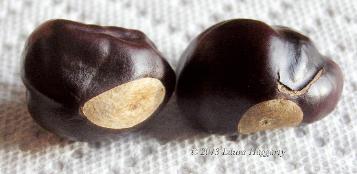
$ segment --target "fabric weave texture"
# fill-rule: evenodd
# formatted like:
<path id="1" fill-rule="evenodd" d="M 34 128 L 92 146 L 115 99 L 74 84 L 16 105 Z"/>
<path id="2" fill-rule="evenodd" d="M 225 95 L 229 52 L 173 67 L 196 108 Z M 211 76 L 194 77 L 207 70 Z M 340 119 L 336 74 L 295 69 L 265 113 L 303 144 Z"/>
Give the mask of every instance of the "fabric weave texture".
<path id="1" fill-rule="evenodd" d="M 357 173 L 357 22 L 357 1 L 353 0 L 185 0 L 162 1 L 158 0 L 79 0 L 75 1 L 67 0 L 0 0 L 0 174 L 25 173 L 76 173 L 80 174 L 103 173 L 183 173 L 250 173 Z M 257 133 L 249 136 L 226 136 L 210 135 L 191 128 L 189 122 L 181 115 L 173 98 L 161 113 L 164 119 L 153 119 L 144 131 L 137 131 L 121 135 L 110 141 L 94 143 L 72 142 L 61 138 L 40 128 L 31 118 L 27 110 L 25 89 L 20 79 L 21 55 L 26 39 L 35 27 L 47 20 L 60 18 L 101 25 L 110 25 L 138 29 L 146 33 L 174 68 L 181 54 L 191 40 L 206 28 L 220 21 L 235 18 L 248 18 L 260 20 L 272 25 L 284 25 L 295 29 L 311 38 L 321 53 L 330 57 L 341 66 L 345 77 L 345 84 L 342 96 L 337 108 L 326 118 L 318 122 L 304 126 Z M 283 157 L 276 155 L 216 155 L 191 154 L 194 150 L 209 149 L 259 150 L 285 150 Z"/>

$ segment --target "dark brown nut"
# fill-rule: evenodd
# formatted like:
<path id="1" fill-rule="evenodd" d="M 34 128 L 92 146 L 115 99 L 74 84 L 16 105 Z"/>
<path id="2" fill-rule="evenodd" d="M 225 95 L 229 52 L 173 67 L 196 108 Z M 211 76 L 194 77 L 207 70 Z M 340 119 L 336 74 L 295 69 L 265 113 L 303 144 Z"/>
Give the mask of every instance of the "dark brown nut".
<path id="1" fill-rule="evenodd" d="M 259 131 L 284 127 L 296 126 L 302 123 L 310 123 L 318 120 L 329 114 L 335 107 L 340 97 L 343 86 L 343 76 L 339 66 L 330 59 L 320 54 L 309 38 L 289 28 L 278 26 L 271 27 L 264 23 L 258 21 L 246 19 L 235 19 L 216 24 L 205 31 L 192 41 L 184 53 L 178 67 L 177 99 L 179 107 L 185 115 L 207 131 L 214 133 L 238 133 L 247 134 Z"/>
<path id="2" fill-rule="evenodd" d="M 104 27 L 93 25 L 88 25 L 66 20 L 51 20 L 38 27 L 31 35 L 27 41 L 23 55 L 22 79 L 27 89 L 27 96 L 28 108 L 31 115 L 42 127 L 61 136 L 80 141 L 96 141 L 115 134 L 137 127 L 159 112 L 162 107 L 167 103 L 175 87 L 175 73 L 151 41 L 140 31 L 114 27 Z"/>

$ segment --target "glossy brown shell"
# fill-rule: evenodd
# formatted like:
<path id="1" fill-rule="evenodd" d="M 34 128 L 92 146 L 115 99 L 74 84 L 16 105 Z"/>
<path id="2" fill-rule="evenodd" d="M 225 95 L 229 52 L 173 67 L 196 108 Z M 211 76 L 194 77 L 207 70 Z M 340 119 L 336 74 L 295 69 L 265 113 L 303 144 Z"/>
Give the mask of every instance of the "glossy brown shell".
<path id="1" fill-rule="evenodd" d="M 341 70 L 336 63 L 319 53 L 311 41 L 306 37 L 286 27 L 276 26 L 272 27 L 258 21 L 246 19 L 235 19 L 216 24 L 205 31 L 192 41 L 182 56 L 178 68 L 177 99 L 179 107 L 187 117 L 209 132 L 220 133 L 237 133 L 237 125 L 242 116 L 247 109 L 260 102 L 279 98 L 293 101 L 300 106 L 304 114 L 303 122 L 310 123 L 318 120 L 324 117 L 334 109 L 340 97 L 343 86 L 343 78 Z M 299 91 L 309 84 L 321 70 L 321 75 L 309 88 L 306 93 L 294 96 L 283 92 L 278 89 L 279 83 L 291 91 Z"/>
<path id="2" fill-rule="evenodd" d="M 22 80 L 27 88 L 27 94 L 28 108 L 31 115 L 41 126 L 57 134 L 71 139 L 85 141 L 93 141 L 102 139 L 109 135 L 115 134 L 124 131 L 104 128 L 95 125 L 86 119 L 82 114 L 80 110 L 84 103 L 93 97 L 105 91 L 122 84 L 130 81 L 145 77 L 150 77 L 158 79 L 162 82 L 166 89 L 166 93 L 164 101 L 154 115 L 165 105 L 173 92 L 175 85 L 175 74 L 171 67 L 159 52 L 151 41 L 140 31 L 127 29 L 116 27 L 104 27 L 93 25 L 88 25 L 66 20 L 51 20 L 38 27 L 31 35 L 28 39 L 23 54 Z"/>

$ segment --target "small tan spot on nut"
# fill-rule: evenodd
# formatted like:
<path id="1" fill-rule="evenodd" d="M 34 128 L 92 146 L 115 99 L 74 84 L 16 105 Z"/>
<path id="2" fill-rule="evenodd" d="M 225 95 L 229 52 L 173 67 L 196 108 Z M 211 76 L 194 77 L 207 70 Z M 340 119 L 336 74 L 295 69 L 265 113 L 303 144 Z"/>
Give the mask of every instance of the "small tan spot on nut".
<path id="1" fill-rule="evenodd" d="M 152 115 L 163 101 L 165 94 L 165 88 L 159 79 L 152 78 L 142 78 L 137 80 L 131 81 L 113 88 L 100 94 L 86 102 L 82 108 L 82 111 L 85 117 L 93 123 L 99 126 L 107 128 L 118 129 L 130 128 L 142 122 Z"/>
<path id="2" fill-rule="evenodd" d="M 303 113 L 300 107 L 295 103 L 289 100 L 280 99 L 271 100 L 262 102 L 255 105 L 249 108 L 242 117 L 239 122 L 238 127 L 238 132 L 243 134 L 247 134 L 265 130 L 280 128 L 285 127 L 289 127 L 296 126 L 300 124 L 303 118 Z"/>

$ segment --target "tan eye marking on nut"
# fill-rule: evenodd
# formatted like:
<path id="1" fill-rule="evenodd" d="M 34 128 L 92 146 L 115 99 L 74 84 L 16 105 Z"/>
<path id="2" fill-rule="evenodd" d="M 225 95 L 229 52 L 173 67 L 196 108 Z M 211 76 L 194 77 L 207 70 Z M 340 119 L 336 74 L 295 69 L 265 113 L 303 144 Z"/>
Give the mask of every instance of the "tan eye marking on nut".
<path id="1" fill-rule="evenodd" d="M 81 109 L 84 115 L 88 120 L 97 125 L 102 127 L 114 129 L 123 129 L 132 127 L 142 122 L 152 115 L 164 100 L 165 94 L 165 88 L 160 80 L 153 78 L 143 78 L 131 81 L 113 88 L 98 95 L 87 101 Z"/>
<path id="2" fill-rule="evenodd" d="M 303 113 L 300 107 L 295 103 L 289 100 L 281 99 L 273 99 L 275 100 L 270 100 L 259 103 L 249 108 L 244 114 L 240 120 L 238 124 L 238 132 L 242 134 L 247 134 L 265 130 L 275 129 L 277 128 L 297 126 L 302 122 L 303 118 Z"/>
<path id="3" fill-rule="evenodd" d="M 293 90 L 288 87 L 280 82 L 280 81 L 277 82 L 278 90 L 283 93 L 287 94 L 291 96 L 299 96 L 305 94 L 311 86 L 313 84 L 320 78 L 324 70 L 322 69 L 320 70 L 319 70 L 317 74 L 314 77 L 305 87 L 300 90 Z"/>

